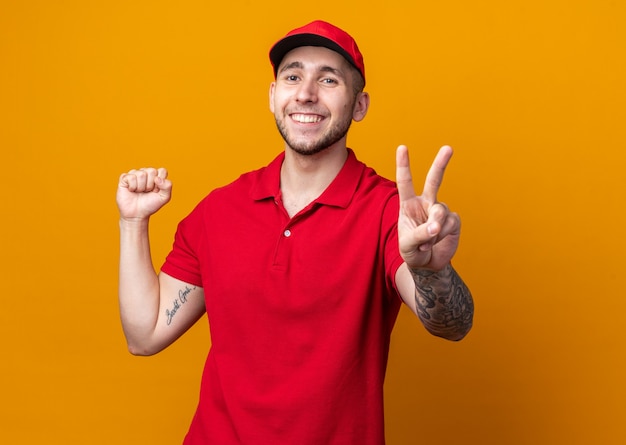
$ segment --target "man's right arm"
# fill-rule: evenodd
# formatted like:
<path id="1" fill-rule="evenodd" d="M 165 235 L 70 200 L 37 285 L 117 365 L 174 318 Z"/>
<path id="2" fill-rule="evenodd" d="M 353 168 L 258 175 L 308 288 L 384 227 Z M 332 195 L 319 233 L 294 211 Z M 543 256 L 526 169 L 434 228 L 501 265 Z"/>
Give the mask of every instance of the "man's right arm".
<path id="1" fill-rule="evenodd" d="M 172 186 L 164 169 L 142 169 L 123 174 L 120 178 L 117 195 L 117 202 L 120 213 L 120 243 L 119 298 L 121 319 L 129 350 L 134 355 L 152 355 L 167 347 L 194 324 L 205 312 L 203 289 L 181 281 L 164 273 L 157 274 L 152 263 L 149 239 L 149 218 L 170 200 Z"/>

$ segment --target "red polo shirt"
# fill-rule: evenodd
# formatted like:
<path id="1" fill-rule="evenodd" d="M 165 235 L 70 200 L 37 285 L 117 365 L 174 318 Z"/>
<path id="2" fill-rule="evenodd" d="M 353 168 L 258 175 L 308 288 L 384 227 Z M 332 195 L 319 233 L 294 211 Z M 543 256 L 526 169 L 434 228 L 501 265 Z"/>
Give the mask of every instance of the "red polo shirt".
<path id="1" fill-rule="evenodd" d="M 397 238 L 398 199 L 395 184 L 377 175 L 350 152 L 344 167 L 321 196 L 291 219 L 281 204 L 279 177 L 284 152 L 265 168 L 242 175 L 237 181 L 211 192 L 178 227 L 173 248 L 161 270 L 170 275 L 204 289 L 212 343 L 204 370 L 198 407 L 184 444 L 189 445 L 211 444 L 220 445 L 384 445 L 383 386 L 391 331 L 401 303 L 393 279 L 401 263 Z"/>

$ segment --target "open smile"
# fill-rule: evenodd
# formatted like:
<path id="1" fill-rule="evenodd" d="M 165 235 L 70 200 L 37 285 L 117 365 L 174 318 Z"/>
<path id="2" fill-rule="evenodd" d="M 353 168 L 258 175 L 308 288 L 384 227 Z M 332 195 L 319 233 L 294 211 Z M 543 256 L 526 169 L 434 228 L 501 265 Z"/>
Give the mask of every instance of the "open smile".
<path id="1" fill-rule="evenodd" d="M 314 114 L 305 114 L 295 113 L 290 115 L 291 119 L 296 122 L 301 123 L 317 123 L 322 121 L 323 120 L 323 116 L 318 115 Z"/>

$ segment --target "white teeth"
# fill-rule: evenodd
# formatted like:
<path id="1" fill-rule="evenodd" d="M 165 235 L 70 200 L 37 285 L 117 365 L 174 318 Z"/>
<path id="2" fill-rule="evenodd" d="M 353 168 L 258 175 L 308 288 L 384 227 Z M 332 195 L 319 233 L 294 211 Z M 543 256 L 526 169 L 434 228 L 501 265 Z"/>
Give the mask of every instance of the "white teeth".
<path id="1" fill-rule="evenodd" d="M 293 116 L 292 114 L 292 119 L 298 122 L 303 123 L 315 123 L 321 121 L 321 116 L 314 115 L 294 114 Z"/>

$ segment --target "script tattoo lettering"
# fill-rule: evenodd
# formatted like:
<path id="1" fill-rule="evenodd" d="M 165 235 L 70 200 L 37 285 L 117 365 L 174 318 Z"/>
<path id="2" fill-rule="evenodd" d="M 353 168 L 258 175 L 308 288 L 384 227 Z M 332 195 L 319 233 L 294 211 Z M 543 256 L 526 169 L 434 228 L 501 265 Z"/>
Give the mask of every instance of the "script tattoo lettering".
<path id="1" fill-rule="evenodd" d="M 449 265 L 441 271 L 436 273 L 431 271 L 419 270 L 410 270 L 416 285 L 415 298 L 417 313 L 425 327 L 434 334 L 442 337 L 459 340 L 465 336 L 472 326 L 474 307 L 472 296 L 469 290 L 452 266 Z"/>
<path id="2" fill-rule="evenodd" d="M 191 292 L 197 288 L 195 287 L 191 288 L 187 286 L 184 288 L 179 290 L 178 298 L 174 299 L 171 309 L 166 309 L 165 314 L 166 312 L 167 322 L 166 320 L 167 325 L 170 325 L 175 315 L 182 306 L 188 301 L 188 297 Z"/>

